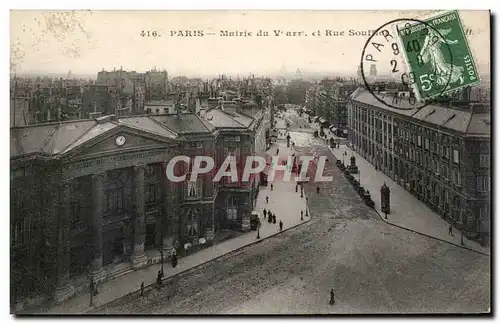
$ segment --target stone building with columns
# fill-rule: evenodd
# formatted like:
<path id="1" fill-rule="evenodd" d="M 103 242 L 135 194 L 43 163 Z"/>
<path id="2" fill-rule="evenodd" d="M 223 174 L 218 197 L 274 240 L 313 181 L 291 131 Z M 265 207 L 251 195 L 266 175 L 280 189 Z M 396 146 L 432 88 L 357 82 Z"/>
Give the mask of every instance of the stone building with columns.
<path id="1" fill-rule="evenodd" d="M 159 248 L 169 257 L 174 246 L 182 254 L 213 241 L 219 229 L 230 228 L 249 231 L 249 217 L 254 205 L 256 188 L 253 182 L 213 183 L 214 172 L 202 175 L 194 182 L 189 181 L 189 166 L 182 163 L 180 172 L 188 175 L 186 181 L 179 183 L 169 181 L 166 176 L 166 166 L 173 157 L 181 155 L 189 156 L 204 155 L 216 157 L 216 170 L 228 155 L 234 155 L 237 161 L 244 161 L 244 156 L 254 154 L 253 135 L 266 125 L 260 121 L 267 115 L 265 109 L 249 116 L 242 112 L 232 114 L 225 112 L 218 107 L 202 114 L 157 115 L 126 117 L 105 116 L 94 120 L 84 120 L 11 128 L 11 297 L 13 305 L 20 302 L 35 303 L 41 299 L 52 298 L 61 302 L 89 285 L 90 279 L 101 282 L 159 261 Z"/>

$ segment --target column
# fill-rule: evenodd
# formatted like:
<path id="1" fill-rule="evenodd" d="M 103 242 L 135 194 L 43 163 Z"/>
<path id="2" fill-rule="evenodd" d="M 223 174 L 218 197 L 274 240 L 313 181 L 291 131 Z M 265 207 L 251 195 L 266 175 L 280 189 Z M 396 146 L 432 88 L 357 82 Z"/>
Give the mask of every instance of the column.
<path id="1" fill-rule="evenodd" d="M 102 222 L 103 212 L 104 190 L 104 181 L 106 174 L 104 173 L 92 175 L 92 208 L 93 208 L 91 221 L 92 221 L 91 229 L 93 257 L 91 263 L 90 276 L 96 283 L 105 279 L 106 274 L 102 267 Z"/>
<path id="2" fill-rule="evenodd" d="M 57 234 L 58 238 L 57 251 L 57 283 L 54 295 L 54 300 L 58 303 L 62 302 L 70 298 L 74 295 L 74 288 L 70 282 L 70 273 L 69 269 L 71 256 L 70 249 L 70 235 L 69 235 L 71 223 L 70 222 L 71 217 L 70 202 L 70 183 L 66 181 L 59 184 L 59 206 Z"/>
<path id="3" fill-rule="evenodd" d="M 172 224 L 173 206 L 174 203 L 173 198 L 173 194 L 170 190 L 169 182 L 168 178 L 166 174 L 167 166 L 167 162 L 162 162 L 162 170 L 163 174 L 161 178 L 162 180 L 162 189 L 164 208 L 164 213 L 161 224 L 162 228 L 161 229 L 163 237 L 162 245 L 162 249 L 164 253 L 165 257 L 169 257 L 173 250 Z"/>
<path id="4" fill-rule="evenodd" d="M 143 267 L 147 264 L 147 257 L 144 252 L 145 232 L 145 219 L 144 196 L 144 174 L 145 166 L 136 166 L 133 168 L 134 172 L 134 205 L 135 209 L 134 226 L 134 243 L 132 259 L 132 265 L 135 269 Z"/>

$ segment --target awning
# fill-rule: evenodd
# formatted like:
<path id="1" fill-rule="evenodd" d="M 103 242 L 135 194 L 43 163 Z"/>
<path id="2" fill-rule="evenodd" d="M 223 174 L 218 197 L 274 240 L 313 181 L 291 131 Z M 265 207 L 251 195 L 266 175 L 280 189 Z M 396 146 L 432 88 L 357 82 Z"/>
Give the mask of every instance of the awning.
<path id="1" fill-rule="evenodd" d="M 345 128 L 343 131 L 344 134 L 347 134 L 348 132 L 347 128 L 346 130 Z"/>

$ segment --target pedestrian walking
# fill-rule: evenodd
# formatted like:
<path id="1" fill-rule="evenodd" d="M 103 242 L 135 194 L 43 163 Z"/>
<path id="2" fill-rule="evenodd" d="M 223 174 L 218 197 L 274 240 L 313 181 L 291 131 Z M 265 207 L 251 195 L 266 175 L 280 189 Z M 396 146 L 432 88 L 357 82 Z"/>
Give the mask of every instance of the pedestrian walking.
<path id="1" fill-rule="evenodd" d="M 278 147 L 277 152 L 276 154 L 279 155 L 279 149 Z"/>
<path id="2" fill-rule="evenodd" d="M 270 197 L 266 196 L 266 205 L 269 201 L 269 198 Z"/>
<path id="3" fill-rule="evenodd" d="M 144 282 L 142 282 L 141 285 L 140 292 L 140 296 L 143 297 L 144 297 L 144 291 L 145 285 L 144 287 Z"/>
<path id="4" fill-rule="evenodd" d="M 160 289 L 162 285 L 161 271 L 158 271 L 157 277 L 156 279 L 157 285 L 157 289 Z"/>
<path id="5" fill-rule="evenodd" d="M 266 214 L 267 212 L 265 208 L 263 211 L 264 220 L 265 218 L 266 220 Z"/>
<path id="6" fill-rule="evenodd" d="M 335 297 L 333 287 L 330 292 L 330 305 L 334 305 L 335 303 Z"/>
<path id="7" fill-rule="evenodd" d="M 273 184 L 271 184 L 271 191 L 273 191 Z"/>
<path id="8" fill-rule="evenodd" d="M 93 307 L 95 306 L 94 301 L 94 297 L 97 293 L 97 289 L 95 283 L 93 279 L 91 279 L 89 287 L 90 297 L 89 307 Z"/>
<path id="9" fill-rule="evenodd" d="M 295 188 L 295 192 L 298 192 L 298 183 Z"/>
<path id="10" fill-rule="evenodd" d="M 320 189 L 318 184 L 316 190 L 317 190 L 317 194 L 321 193 L 320 192 Z"/>
<path id="11" fill-rule="evenodd" d="M 303 220 L 303 210 L 301 210 L 301 220 Z"/>
<path id="12" fill-rule="evenodd" d="M 276 216 L 277 215 L 273 214 L 273 224 L 276 224 Z"/>
<path id="13" fill-rule="evenodd" d="M 449 235 L 453 235 L 452 229 L 452 225 L 450 223 L 449 230 Z"/>
<path id="14" fill-rule="evenodd" d="M 177 257 L 176 251 L 174 250 L 171 257 L 172 267 L 174 268 L 176 267 L 178 262 Z"/>
<path id="15" fill-rule="evenodd" d="M 281 220 L 280 220 L 279 224 L 280 230 L 281 232 L 283 228 L 283 224 Z"/>

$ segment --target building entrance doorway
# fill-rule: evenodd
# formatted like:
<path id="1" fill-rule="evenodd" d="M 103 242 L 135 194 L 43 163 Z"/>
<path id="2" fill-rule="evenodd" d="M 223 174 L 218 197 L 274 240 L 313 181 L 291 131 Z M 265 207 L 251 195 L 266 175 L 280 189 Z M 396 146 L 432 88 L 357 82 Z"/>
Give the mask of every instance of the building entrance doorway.
<path id="1" fill-rule="evenodd" d="M 147 224 L 146 227 L 145 247 L 145 249 L 153 248 L 155 244 L 155 236 L 156 234 L 155 229 L 155 225 L 154 223 L 152 224 Z"/>

